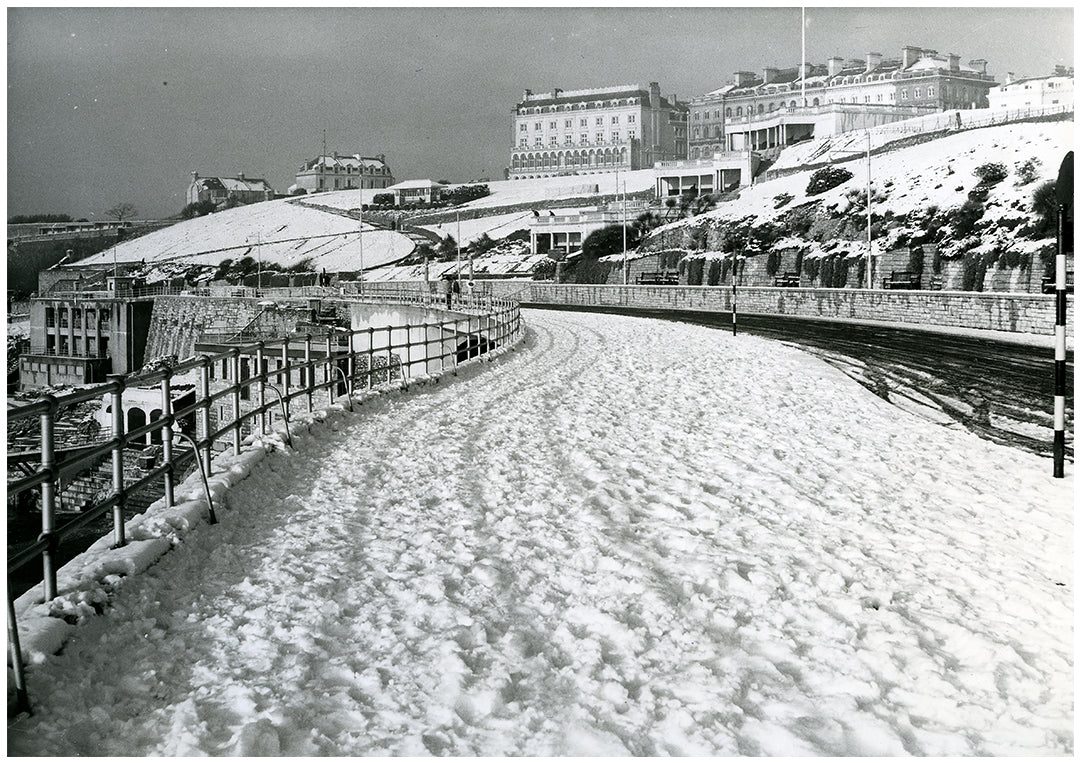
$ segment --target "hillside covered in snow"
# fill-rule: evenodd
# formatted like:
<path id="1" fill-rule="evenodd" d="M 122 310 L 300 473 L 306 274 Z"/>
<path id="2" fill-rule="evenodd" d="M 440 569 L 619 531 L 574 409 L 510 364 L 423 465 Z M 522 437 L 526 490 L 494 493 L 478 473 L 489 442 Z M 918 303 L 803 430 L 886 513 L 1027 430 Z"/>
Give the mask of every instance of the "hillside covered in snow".
<path id="1" fill-rule="evenodd" d="M 805 142 L 783 148 L 752 186 L 721 202 L 694 205 L 698 214 L 672 200 L 658 200 L 638 253 L 676 249 L 690 255 L 739 251 L 750 255 L 797 249 L 801 263 L 835 257 L 865 258 L 868 144 L 873 247 L 876 254 L 906 246 L 933 244 L 938 259 L 964 261 L 967 268 L 1011 267 L 1039 270 L 1054 245 L 1053 231 L 1038 210 L 1037 191 L 1055 179 L 1064 154 L 1073 147 L 1072 115 L 1059 115 L 1055 121 L 1031 121 L 959 130 L 942 130 L 940 116 Z M 620 192 L 641 196 L 653 188 L 653 171 L 639 171 L 485 183 L 491 194 L 454 208 L 420 211 L 394 210 L 395 223 L 414 228 L 412 237 L 390 229 L 385 215 L 366 218 L 359 208 L 372 201 L 375 190 L 330 192 L 239 207 L 186 221 L 127 242 L 79 263 L 144 262 L 151 277 L 189 273 L 191 266 L 216 267 L 226 260 L 257 258 L 268 268 L 336 272 L 366 271 L 370 280 L 411 280 L 424 277 L 420 258 L 414 255 L 421 232 L 433 241 L 451 236 L 467 256 L 469 247 L 486 238 L 500 246 L 473 256 L 476 273 L 527 278 L 544 257 L 529 253 L 528 233 L 534 209 L 559 208 L 561 215 L 592 208 Z M 841 181 L 819 193 L 811 185 L 825 168 Z M 432 277 L 458 266 L 431 260 L 428 273 Z"/>

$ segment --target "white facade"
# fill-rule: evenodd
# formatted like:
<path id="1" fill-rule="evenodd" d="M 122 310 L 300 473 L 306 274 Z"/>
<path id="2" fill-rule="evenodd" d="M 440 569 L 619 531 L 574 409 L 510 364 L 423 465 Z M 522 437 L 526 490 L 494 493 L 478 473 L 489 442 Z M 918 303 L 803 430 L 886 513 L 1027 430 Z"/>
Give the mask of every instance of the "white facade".
<path id="1" fill-rule="evenodd" d="M 514 108 L 510 165 L 506 170 L 509 179 L 636 170 L 650 167 L 657 161 L 686 158 L 686 108 L 672 96 L 662 97 L 658 83 L 652 82 L 649 86 L 629 85 L 606 88 L 568 91 L 556 89 L 551 92 L 535 94 L 528 90 Z"/>
<path id="2" fill-rule="evenodd" d="M 1072 107 L 1074 103 L 1074 78 L 1070 75 L 1055 74 L 1047 77 L 1026 78 L 1015 80 L 1008 79 L 1005 83 L 989 91 L 988 97 L 991 109 L 1018 109 L 1059 105 Z"/>

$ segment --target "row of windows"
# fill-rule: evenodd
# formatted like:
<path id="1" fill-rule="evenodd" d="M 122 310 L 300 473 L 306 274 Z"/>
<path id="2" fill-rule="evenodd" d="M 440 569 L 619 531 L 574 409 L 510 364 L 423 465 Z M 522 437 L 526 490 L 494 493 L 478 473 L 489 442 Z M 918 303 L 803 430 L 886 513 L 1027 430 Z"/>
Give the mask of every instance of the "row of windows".
<path id="1" fill-rule="evenodd" d="M 626 116 L 626 122 L 633 125 L 636 121 L 636 114 L 629 114 L 627 115 L 611 115 L 609 123 L 613 125 L 620 124 L 620 116 Z M 594 126 L 604 126 L 604 116 L 597 116 L 594 120 Z M 564 129 L 573 129 L 573 119 L 565 119 L 563 125 Z M 522 121 L 519 125 L 519 132 L 523 133 L 528 131 L 528 124 Z M 547 124 L 550 130 L 558 130 L 558 121 L 551 121 Z M 578 127 L 587 127 L 589 123 L 588 118 L 580 118 Z M 543 128 L 543 122 L 534 122 L 534 130 L 540 132 Z"/>
<path id="2" fill-rule="evenodd" d="M 66 307 L 55 308 L 51 307 L 45 307 L 45 326 L 54 328 L 58 322 L 60 327 L 68 327 L 69 311 Z M 101 324 L 107 323 L 111 318 L 111 309 L 103 306 L 100 310 L 100 317 L 94 308 L 86 308 L 86 319 L 88 324 L 92 324 L 95 320 L 99 320 Z M 82 326 L 83 312 L 81 308 L 72 308 L 70 314 L 72 323 L 76 326 Z"/>
<path id="3" fill-rule="evenodd" d="M 314 168 L 323 173 L 344 174 L 348 175 L 351 174 L 389 174 L 388 168 L 384 167 L 358 167 L 354 169 L 351 165 L 346 165 L 343 173 L 340 167 L 335 168 L 320 164 Z"/>
<path id="4" fill-rule="evenodd" d="M 526 107 L 519 110 L 519 114 L 527 115 L 530 114 L 540 114 L 596 108 L 614 108 L 626 106 L 637 105 L 641 102 L 637 97 L 623 100 L 585 102 L 581 102 L 551 106 L 535 107 Z"/>
<path id="5" fill-rule="evenodd" d="M 951 98 L 966 102 L 969 97 L 977 97 L 977 91 L 973 91 L 966 88 L 943 86 L 942 95 L 946 98 Z M 756 109 L 757 114 L 769 113 L 786 107 L 789 111 L 797 108 L 797 102 L 793 100 L 786 105 L 782 103 L 757 104 Z M 920 99 L 923 97 L 924 89 L 920 87 L 910 89 L 906 88 L 900 88 L 900 100 Z M 733 108 L 728 106 L 723 112 L 727 118 L 738 117 L 755 113 L 754 106 L 749 106 L 745 112 L 742 106 Z M 859 103 L 858 96 L 852 96 L 849 102 L 846 96 L 834 100 L 830 98 L 826 103 Z M 929 98 L 935 97 L 937 89 L 933 86 L 926 86 L 924 95 Z M 884 93 L 876 93 L 873 100 L 877 102 L 884 102 Z M 872 101 L 871 94 L 863 94 L 862 103 L 868 103 Z M 820 99 L 814 98 L 810 105 L 815 106 L 820 106 Z M 890 92 L 887 99 L 892 103 L 895 94 Z M 719 118 L 720 111 L 716 110 L 713 118 Z M 699 118 L 696 113 L 695 119 Z"/>
<path id="6" fill-rule="evenodd" d="M 617 143 L 621 141 L 621 131 L 612 131 L 608 137 L 607 142 Z M 589 145 L 589 134 L 581 133 L 578 137 L 578 145 Z M 559 144 L 558 136 L 554 135 L 548 137 L 547 146 L 556 148 Z M 568 146 L 574 145 L 573 136 L 567 133 L 563 138 L 563 145 Z M 595 133 L 595 144 L 605 144 L 605 133 Z M 534 147 L 542 148 L 545 144 L 542 136 L 536 136 L 533 143 Z M 519 139 L 519 147 L 526 149 L 529 145 L 527 136 Z M 627 133 L 627 140 L 636 140 L 636 131 L 631 129 Z"/>
<path id="7" fill-rule="evenodd" d="M 512 159 L 511 169 L 515 171 L 530 170 L 541 170 L 574 167 L 591 167 L 621 164 L 626 164 L 628 160 L 627 151 L 622 150 L 581 153 L 576 152 L 522 156 L 516 154 Z"/>
<path id="8" fill-rule="evenodd" d="M 85 337 L 81 342 L 79 337 L 75 337 L 70 344 L 67 335 L 47 335 L 45 348 L 47 354 L 54 354 L 62 356 L 70 355 L 78 357 L 108 357 L 108 337 L 95 338 Z"/>

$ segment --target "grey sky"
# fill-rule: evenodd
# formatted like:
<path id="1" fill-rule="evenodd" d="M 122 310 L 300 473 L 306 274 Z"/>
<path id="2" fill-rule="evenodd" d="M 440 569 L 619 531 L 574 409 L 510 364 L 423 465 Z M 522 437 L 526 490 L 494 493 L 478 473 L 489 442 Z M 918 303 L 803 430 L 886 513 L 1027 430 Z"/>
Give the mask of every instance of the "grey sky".
<path id="1" fill-rule="evenodd" d="M 471 8 L 238 8 L 8 8 L 8 214 L 61 213 L 101 219 L 116 202 L 131 201 L 145 218 L 170 216 L 180 211 L 190 172 L 265 177 L 278 192 L 293 184 L 299 163 L 321 151 L 323 129 L 329 151 L 385 155 L 396 177 L 464 181 L 481 177 L 499 179 L 508 160 L 511 110 L 525 88 L 540 91 L 659 81 L 663 92 L 686 100 L 727 83 L 733 71 L 797 65 L 800 57 L 800 8 Z M 829 56 L 862 57 L 868 50 L 896 57 L 904 44 L 985 59 L 994 76 L 1050 74 L 1055 64 L 1073 65 L 1073 12 L 1071 8 L 919 8 L 807 8 L 807 59 L 822 64 Z"/>

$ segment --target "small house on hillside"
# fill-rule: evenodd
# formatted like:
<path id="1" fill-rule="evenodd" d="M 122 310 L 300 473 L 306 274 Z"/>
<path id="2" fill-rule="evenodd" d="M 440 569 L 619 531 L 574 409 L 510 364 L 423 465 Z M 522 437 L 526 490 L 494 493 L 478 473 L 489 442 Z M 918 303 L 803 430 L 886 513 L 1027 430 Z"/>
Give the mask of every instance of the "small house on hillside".
<path id="1" fill-rule="evenodd" d="M 393 192 L 396 206 L 404 206 L 419 203 L 428 203 L 439 200 L 442 190 L 446 187 L 442 184 L 428 179 L 416 180 L 403 181 L 387 188 L 387 192 Z"/>
<path id="2" fill-rule="evenodd" d="M 274 191 L 263 178 L 246 178 L 242 172 L 236 178 L 222 177 L 200 177 L 197 172 L 192 172 L 192 180 L 186 193 L 186 203 L 191 204 L 209 201 L 219 207 L 231 199 L 240 204 L 248 204 L 274 199 Z"/>

